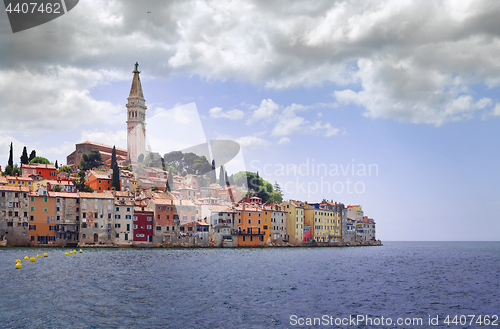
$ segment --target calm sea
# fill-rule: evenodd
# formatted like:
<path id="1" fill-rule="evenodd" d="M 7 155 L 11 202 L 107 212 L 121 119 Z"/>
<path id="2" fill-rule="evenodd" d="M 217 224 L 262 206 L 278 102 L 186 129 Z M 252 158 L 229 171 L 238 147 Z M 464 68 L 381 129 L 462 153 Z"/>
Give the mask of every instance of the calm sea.
<path id="1" fill-rule="evenodd" d="M 500 316 L 500 242 L 387 242 L 381 247 L 240 249 L 84 249 L 84 253 L 66 256 L 63 249 L 0 249 L 0 327 L 5 328 L 302 328 L 373 328 L 446 327 L 444 322 L 449 314 L 450 323 L 456 314 L 456 324 L 449 323 L 451 328 L 495 328 L 494 316 Z M 47 252 L 50 257 L 38 259 L 34 264 L 23 260 L 23 270 L 14 269 L 15 259 Z M 475 315 L 474 322 L 463 323 L 466 315 Z M 438 320 L 438 326 L 429 326 L 429 317 Z M 418 322 L 397 324 L 398 319 Z M 355 317 L 365 317 L 361 322 L 352 323 Z M 482 322 L 486 315 L 490 321 L 487 327 Z"/>

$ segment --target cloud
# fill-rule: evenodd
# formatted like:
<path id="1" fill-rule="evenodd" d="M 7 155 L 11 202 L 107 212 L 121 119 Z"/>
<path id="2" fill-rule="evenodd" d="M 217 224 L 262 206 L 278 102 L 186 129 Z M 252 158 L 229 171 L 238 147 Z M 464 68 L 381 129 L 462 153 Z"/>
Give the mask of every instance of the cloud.
<path id="1" fill-rule="evenodd" d="M 282 145 L 290 143 L 290 138 L 284 137 L 282 137 L 278 142 L 278 144 Z"/>
<path id="2" fill-rule="evenodd" d="M 105 70 L 129 77 L 132 63 L 139 60 L 140 68 L 151 78 L 168 78 L 176 74 L 197 75 L 208 80 L 232 80 L 272 89 L 319 86 L 329 81 L 339 87 L 334 96 L 345 104 L 358 104 L 366 109 L 365 115 L 375 118 L 393 118 L 401 121 L 441 125 L 447 122 L 467 119 L 479 112 L 491 110 L 491 105 L 500 101 L 496 97 L 483 107 L 473 90 L 476 86 L 484 89 L 500 87 L 500 2 L 488 0 L 466 1 L 410 1 L 384 0 L 376 2 L 364 0 L 354 2 L 298 0 L 286 5 L 278 0 L 260 1 L 170 1 L 166 3 L 151 1 L 90 1 L 81 1 L 76 9 L 48 24 L 13 35 L 6 33 L 0 34 L 1 82 L 12 81 L 11 74 L 28 87 L 29 103 L 38 98 L 44 110 L 51 104 L 62 104 L 53 113 L 66 124 L 58 126 L 54 121 L 43 123 L 41 129 L 65 128 L 72 114 L 88 123 L 96 116 L 80 116 L 70 108 L 90 108 L 99 113 L 113 105 L 93 99 L 88 93 L 94 82 L 101 83 L 111 79 L 101 76 L 94 80 L 82 77 Z M 49 73 L 51 67 L 57 67 L 59 72 L 82 71 L 74 73 L 79 79 L 61 82 L 57 75 Z M 10 108 L 34 114 L 33 121 L 40 116 L 17 99 Z M 21 89 L 8 83 L 0 98 L 6 103 L 4 96 Z M 272 108 L 270 114 L 255 111 L 253 120 L 264 119 L 277 113 Z M 10 30 L 7 19 L 0 22 L 1 31 Z M 471 106 L 457 113 L 456 102 Z M 472 97 L 470 102 L 459 97 Z M 62 90 L 59 95 L 51 90 Z M 22 128 L 35 128 L 29 124 Z"/>
<path id="3" fill-rule="evenodd" d="M 240 144 L 242 148 L 251 149 L 255 149 L 264 148 L 268 147 L 271 143 L 268 141 L 262 138 L 254 136 L 244 136 L 237 139 L 236 138 L 236 142 Z"/>
<path id="4" fill-rule="evenodd" d="M 119 147 L 117 148 L 127 149 L 127 134 L 126 130 L 121 130 L 113 132 L 106 131 L 100 130 L 82 130 L 80 139 L 83 143 L 83 141 L 88 141 L 97 142 L 106 145 Z M 75 150 L 74 149 L 74 144 L 73 147 L 71 151 Z"/>
<path id="5" fill-rule="evenodd" d="M 125 112 L 122 106 L 115 105 L 107 101 L 96 100 L 90 94 L 89 90 L 96 85 L 107 83 L 121 79 L 120 73 L 112 71 L 56 67 L 49 67 L 44 74 L 25 70 L 21 71 L 6 70 L 0 71 L 0 99 L 2 99 L 2 119 L 0 123 L 0 128 L 4 131 L 10 132 L 28 130 L 32 132 L 47 131 L 70 131 L 81 127 L 99 123 L 121 121 L 125 121 Z"/>
<path id="6" fill-rule="evenodd" d="M 255 122 L 261 120 L 268 120 L 274 118 L 275 118 L 280 108 L 281 107 L 270 99 L 263 99 L 261 102 L 260 106 L 254 110 L 251 117 L 248 122 L 249 123 Z"/>
<path id="7" fill-rule="evenodd" d="M 226 112 L 223 112 L 222 108 L 218 107 L 215 107 L 211 109 L 210 108 L 209 113 L 212 118 L 223 118 L 233 120 L 238 120 L 243 118 L 244 116 L 244 112 L 240 110 L 236 109 L 231 110 Z"/>

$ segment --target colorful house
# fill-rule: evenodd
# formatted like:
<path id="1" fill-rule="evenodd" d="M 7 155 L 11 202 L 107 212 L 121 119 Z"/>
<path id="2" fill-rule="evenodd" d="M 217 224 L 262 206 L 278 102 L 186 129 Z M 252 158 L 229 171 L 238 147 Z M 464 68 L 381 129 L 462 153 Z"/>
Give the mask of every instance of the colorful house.
<path id="1" fill-rule="evenodd" d="M 86 183 L 87 184 L 92 188 L 99 193 L 103 192 L 104 191 L 109 191 L 111 190 L 112 182 L 112 171 L 108 171 L 104 172 L 90 170 L 87 176 Z"/>
<path id="2" fill-rule="evenodd" d="M 56 229 L 56 244 L 60 246 L 77 246 L 79 239 L 80 215 L 80 199 L 78 193 L 58 192 L 52 192 L 48 192 L 49 197 L 55 198 L 55 207 L 56 205 L 55 213 L 56 217 L 55 221 Z"/>
<path id="3" fill-rule="evenodd" d="M 131 192 L 127 191 L 115 191 L 111 193 L 113 193 L 115 197 L 114 230 L 114 243 L 119 246 L 128 246 L 132 245 L 133 238 L 133 234 L 132 227 L 133 223 L 132 218 L 134 206 L 134 196 Z"/>
<path id="4" fill-rule="evenodd" d="M 80 226 L 79 243 L 80 245 L 89 244 L 113 245 L 113 237 L 115 233 L 113 225 L 114 215 L 114 197 L 112 193 L 104 190 L 102 193 L 91 193 L 81 192 L 79 193 L 81 206 L 80 209 Z"/>
<path id="5" fill-rule="evenodd" d="M 29 236 L 31 245 L 52 245 L 56 243 L 56 198 L 47 194 L 46 188 L 40 188 L 37 192 L 31 191 L 29 205 L 30 209 L 29 214 Z"/>
<path id="6" fill-rule="evenodd" d="M 54 165 L 50 164 L 30 163 L 32 164 L 22 164 L 22 176 L 26 176 L 27 177 L 31 175 L 35 175 L 40 176 L 46 179 L 55 179 L 57 175 L 57 169 Z"/>
<path id="7" fill-rule="evenodd" d="M 287 234 L 289 237 L 289 242 L 295 245 L 301 245 L 303 241 L 304 217 L 304 203 L 298 201 L 292 200 L 281 203 L 287 213 Z"/>
<path id="8" fill-rule="evenodd" d="M 154 239 L 154 233 L 153 229 L 154 223 L 153 218 L 154 214 L 153 210 L 142 207 L 135 207 L 134 210 L 132 224 L 133 222 L 133 244 L 136 245 L 152 244 Z"/>
<path id="9" fill-rule="evenodd" d="M 6 185 L 0 187 L 0 209 L 1 213 L 0 222 L 0 235 L 4 235 L 7 240 L 8 245 L 13 246 L 29 246 L 29 233 L 28 229 L 29 221 L 29 189 L 25 187 L 4 186 Z"/>
<path id="10" fill-rule="evenodd" d="M 238 224 L 238 246 L 256 246 L 263 245 L 266 241 L 265 237 L 264 222 L 264 218 L 263 211 L 259 208 L 245 204 L 241 204 L 243 205 L 236 207 L 237 216 Z"/>

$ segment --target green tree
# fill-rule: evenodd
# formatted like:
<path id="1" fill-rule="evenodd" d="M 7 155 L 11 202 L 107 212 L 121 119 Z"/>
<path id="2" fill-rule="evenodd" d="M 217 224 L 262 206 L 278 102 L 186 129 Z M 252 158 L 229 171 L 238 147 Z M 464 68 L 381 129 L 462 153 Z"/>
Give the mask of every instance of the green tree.
<path id="1" fill-rule="evenodd" d="M 217 183 L 216 177 L 216 173 L 215 168 L 216 170 L 215 161 L 213 158 L 211 166 L 210 179 L 210 183 L 213 184 Z"/>
<path id="2" fill-rule="evenodd" d="M 219 185 L 222 186 L 226 183 L 224 181 L 225 177 L 225 172 L 223 166 L 220 166 L 219 175 Z"/>
<path id="3" fill-rule="evenodd" d="M 58 163 L 58 162 L 56 159 L 55 166 L 57 170 L 59 168 Z"/>
<path id="4" fill-rule="evenodd" d="M 57 192 L 62 192 L 62 187 L 59 185 L 53 185 L 52 187 L 52 191 Z"/>
<path id="5" fill-rule="evenodd" d="M 144 154 L 140 154 L 138 157 L 138 162 L 141 163 L 144 161 Z"/>
<path id="6" fill-rule="evenodd" d="M 10 147 L 8 163 L 8 167 L 9 166 L 12 168 L 14 164 L 13 163 L 13 144 L 11 141 Z"/>
<path id="7" fill-rule="evenodd" d="M 115 164 L 117 160 L 116 155 L 116 149 L 114 144 L 112 151 L 111 160 L 111 165 L 110 163 L 111 168 L 114 168 L 114 164 Z"/>
<path id="8" fill-rule="evenodd" d="M 281 203 L 283 200 L 283 196 L 281 188 L 279 184 L 275 181 L 272 191 L 269 194 L 269 200 L 267 200 L 271 203 Z"/>
<path id="9" fill-rule="evenodd" d="M 51 164 L 51 162 L 47 159 L 43 157 L 35 156 L 37 157 L 34 157 L 31 161 L 30 159 L 30 163 L 34 163 L 47 164 Z"/>
<path id="10" fill-rule="evenodd" d="M 172 171 L 169 171 L 166 185 L 166 190 L 170 192 L 172 190 L 173 186 L 173 180 Z"/>
<path id="11" fill-rule="evenodd" d="M 174 151 L 164 155 L 164 160 L 166 167 L 170 171 L 177 172 L 184 176 L 187 174 L 192 174 L 201 175 L 210 172 L 211 168 L 212 168 L 205 156 L 199 156 L 193 153 L 183 153 L 179 151 Z"/>
<path id="12" fill-rule="evenodd" d="M 88 154 L 86 153 L 82 155 L 82 158 L 80 162 L 79 169 L 86 171 L 100 166 L 103 165 L 102 157 L 99 151 L 97 150 L 91 150 Z"/>
<path id="13" fill-rule="evenodd" d="M 115 161 L 113 166 L 112 183 L 112 189 L 113 187 L 116 191 L 120 191 L 120 174 L 118 165 L 116 161 Z"/>
<path id="14" fill-rule="evenodd" d="M 80 171 L 78 174 L 78 178 L 73 180 L 78 191 L 83 192 L 93 192 L 93 190 L 89 185 L 85 183 L 85 173 L 84 171 Z"/>
<path id="15" fill-rule="evenodd" d="M 73 172 L 73 170 L 68 166 L 62 166 L 59 168 L 59 172 L 65 172 L 69 174 L 70 176 Z"/>
<path id="16" fill-rule="evenodd" d="M 31 162 L 31 160 L 35 158 L 36 156 L 36 152 L 37 151 L 33 150 L 31 152 L 28 160 Z"/>
<path id="17" fill-rule="evenodd" d="M 21 165 L 26 164 L 30 163 L 29 162 L 29 160 L 27 152 L 26 146 L 24 146 L 22 154 L 20 158 Z"/>

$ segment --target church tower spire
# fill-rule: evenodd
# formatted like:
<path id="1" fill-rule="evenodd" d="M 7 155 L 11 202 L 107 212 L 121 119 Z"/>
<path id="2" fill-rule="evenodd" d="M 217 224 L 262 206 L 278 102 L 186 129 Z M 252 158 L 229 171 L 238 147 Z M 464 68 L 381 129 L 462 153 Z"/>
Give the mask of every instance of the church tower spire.
<path id="1" fill-rule="evenodd" d="M 127 144 L 128 158 L 131 163 L 138 163 L 138 157 L 142 154 L 146 155 L 145 138 L 146 115 L 145 112 L 147 108 L 146 106 L 139 74 L 138 67 L 139 65 L 136 61 L 135 65 L 134 74 L 130 91 L 129 97 L 127 98 L 128 102 L 126 105 L 127 111 Z"/>

